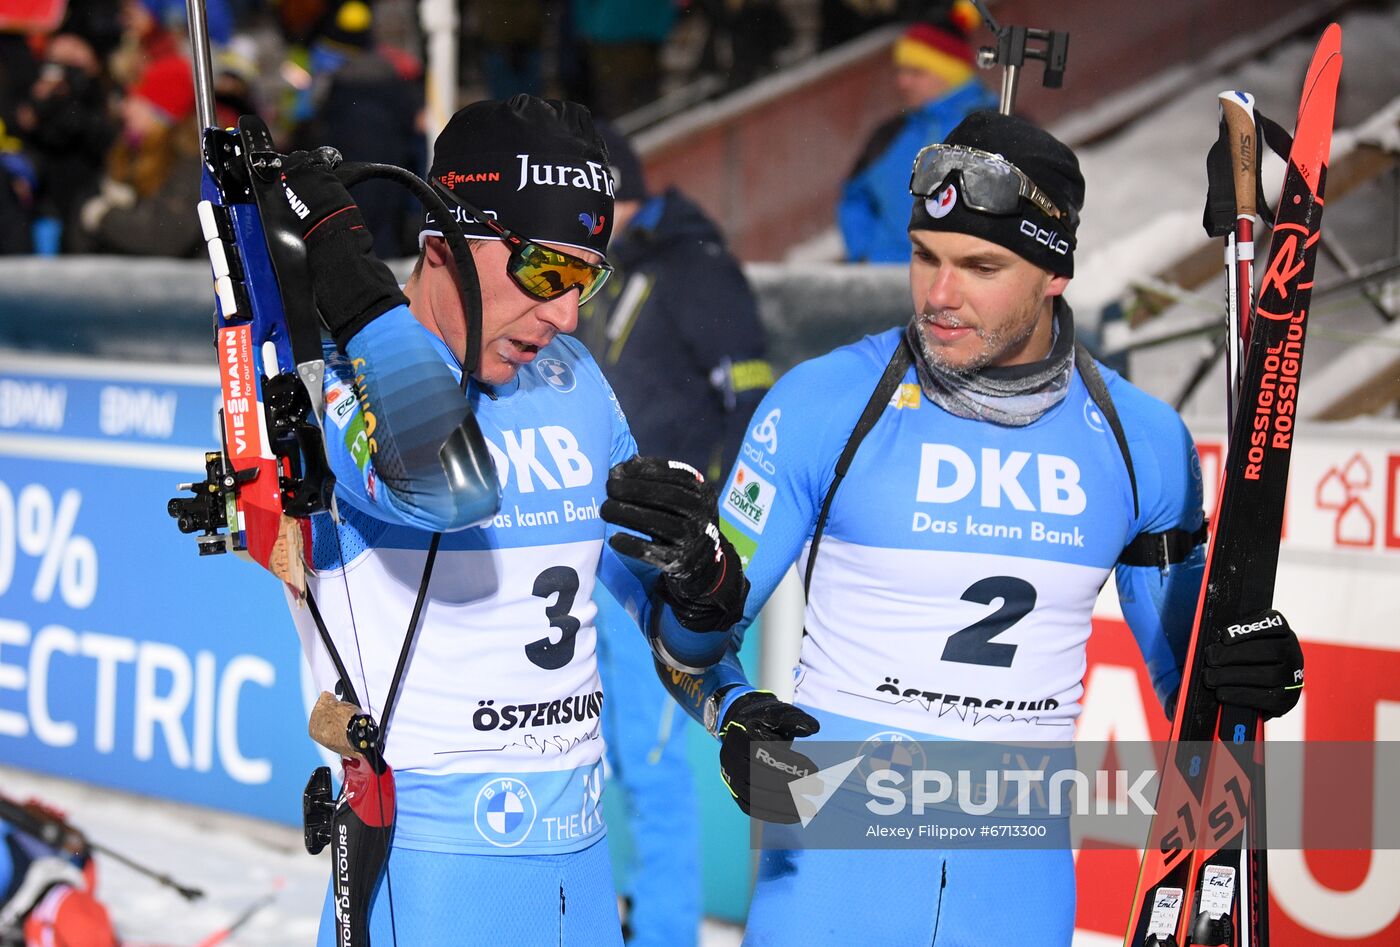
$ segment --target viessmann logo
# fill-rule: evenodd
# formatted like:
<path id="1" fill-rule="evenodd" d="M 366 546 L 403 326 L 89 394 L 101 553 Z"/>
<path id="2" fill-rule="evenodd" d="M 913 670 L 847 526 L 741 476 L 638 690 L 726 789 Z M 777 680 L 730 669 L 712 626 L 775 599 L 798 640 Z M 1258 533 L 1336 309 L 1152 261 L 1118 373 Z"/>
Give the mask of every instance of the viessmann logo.
<path id="1" fill-rule="evenodd" d="M 225 423 L 229 452 L 234 459 L 241 459 L 258 456 L 260 445 L 257 441 L 253 412 L 256 408 L 256 390 L 253 383 L 253 365 L 250 330 L 248 326 L 239 326 L 220 330 L 221 383 L 223 390 Z"/>
<path id="2" fill-rule="evenodd" d="M 771 483 L 760 476 L 744 462 L 740 461 L 724 503 L 724 508 L 732 513 L 755 532 L 762 533 L 766 525 L 767 517 L 776 490 Z"/>

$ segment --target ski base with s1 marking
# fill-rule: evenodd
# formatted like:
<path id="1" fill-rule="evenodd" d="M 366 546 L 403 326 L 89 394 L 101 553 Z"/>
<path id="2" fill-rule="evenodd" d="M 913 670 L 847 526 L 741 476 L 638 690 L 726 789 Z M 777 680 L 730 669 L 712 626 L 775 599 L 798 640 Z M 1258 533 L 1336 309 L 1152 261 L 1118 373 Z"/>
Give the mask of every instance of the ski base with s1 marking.
<path id="1" fill-rule="evenodd" d="M 1204 650 L 1245 619 L 1271 607 L 1314 270 L 1341 58 L 1341 30 L 1335 23 L 1323 33 L 1305 79 L 1275 227 L 1244 356 L 1237 413 L 1233 421 L 1212 528 L 1205 575 L 1162 776 L 1153 824 L 1145 851 L 1124 947 L 1268 947 L 1268 893 L 1263 811 L 1263 731 L 1258 713 L 1217 703 L 1203 683 Z M 1200 744 L 1211 741 L 1212 753 L 1201 754 Z"/>

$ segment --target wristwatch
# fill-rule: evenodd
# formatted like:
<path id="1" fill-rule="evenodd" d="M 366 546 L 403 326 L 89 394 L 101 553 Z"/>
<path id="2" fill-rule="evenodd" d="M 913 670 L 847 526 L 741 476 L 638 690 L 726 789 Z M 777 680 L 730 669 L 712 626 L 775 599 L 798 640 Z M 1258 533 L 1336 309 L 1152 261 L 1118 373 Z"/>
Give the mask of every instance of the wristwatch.
<path id="1" fill-rule="evenodd" d="M 704 726 L 709 733 L 718 739 L 719 733 L 719 728 L 722 723 L 720 719 L 720 709 L 728 693 L 741 685 L 734 683 L 730 683 L 722 686 L 715 690 L 704 703 L 702 712 Z"/>

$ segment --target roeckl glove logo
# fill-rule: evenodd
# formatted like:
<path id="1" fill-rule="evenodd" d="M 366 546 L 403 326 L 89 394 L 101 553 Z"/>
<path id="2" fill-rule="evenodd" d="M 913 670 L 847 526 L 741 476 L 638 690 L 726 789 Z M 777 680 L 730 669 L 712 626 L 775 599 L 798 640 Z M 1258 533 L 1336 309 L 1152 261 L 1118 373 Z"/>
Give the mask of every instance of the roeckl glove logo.
<path id="1" fill-rule="evenodd" d="M 808 777 L 811 771 L 800 768 L 795 764 L 782 761 L 769 754 L 762 746 L 756 750 L 755 756 L 758 761 L 771 768 L 799 777 Z"/>
<path id="2" fill-rule="evenodd" d="M 672 460 L 668 460 L 667 464 L 670 469 L 679 470 L 683 470 L 693 475 L 697 481 L 704 482 L 704 476 L 693 466 L 681 461 Z"/>
<path id="3" fill-rule="evenodd" d="M 710 538 L 713 544 L 713 561 L 719 564 L 723 559 L 723 551 L 720 542 L 720 533 L 718 527 L 712 522 L 705 524 L 705 535 Z"/>
<path id="4" fill-rule="evenodd" d="M 1271 628 L 1283 627 L 1283 619 L 1280 614 L 1276 614 L 1256 622 L 1248 624 L 1237 624 L 1228 626 L 1226 630 L 1231 637 L 1239 637 Z"/>

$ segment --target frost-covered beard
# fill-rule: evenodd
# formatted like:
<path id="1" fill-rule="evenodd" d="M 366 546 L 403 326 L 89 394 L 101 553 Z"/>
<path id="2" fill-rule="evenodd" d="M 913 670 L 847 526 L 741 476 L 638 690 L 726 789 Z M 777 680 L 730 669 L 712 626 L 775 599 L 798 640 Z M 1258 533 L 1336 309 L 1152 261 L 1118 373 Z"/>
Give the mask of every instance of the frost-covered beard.
<path id="1" fill-rule="evenodd" d="M 1057 302 L 1054 315 L 1052 349 L 1047 358 L 1034 363 L 1004 367 L 988 367 L 989 360 L 1010 347 L 1002 344 L 1001 332 L 978 329 L 975 334 L 986 343 L 985 350 L 965 366 L 950 367 L 936 347 L 929 343 L 923 325 L 930 316 L 915 314 L 906 332 L 916 356 L 915 365 L 923 392 L 936 404 L 957 416 L 975 420 L 985 420 L 1008 426 L 1025 426 L 1035 421 L 1066 397 L 1072 372 L 1074 349 L 1072 315 L 1067 305 Z M 1005 333 L 1013 345 L 1023 343 L 1035 326 L 1032 322 L 1027 330 L 1019 326 Z"/>
<path id="2" fill-rule="evenodd" d="M 931 344 L 924 327 L 936 321 L 947 328 L 960 328 L 965 326 L 958 317 L 949 313 L 941 312 L 931 314 L 919 313 L 914 316 L 914 333 L 917 337 L 923 358 L 943 371 L 954 375 L 975 375 L 1004 353 L 1018 348 L 1026 343 L 1034 333 L 1037 319 L 992 330 L 981 327 L 970 327 L 973 333 L 983 344 L 982 350 L 969 361 L 960 365 L 951 363 L 946 357 L 941 347 Z"/>
<path id="3" fill-rule="evenodd" d="M 941 310 L 929 313 L 921 312 L 915 316 L 922 349 L 926 359 L 947 372 L 962 375 L 976 374 L 1010 353 L 1019 352 L 1034 334 L 1041 320 L 1045 302 L 1044 285 L 1036 284 L 1028 287 L 1021 303 L 1010 317 L 1003 320 L 994 328 L 990 328 L 983 322 L 976 326 L 967 326 L 957 315 Z M 926 327 L 935 321 L 946 328 L 970 328 L 983 347 L 966 363 L 954 364 L 946 356 L 941 346 L 929 340 Z"/>

